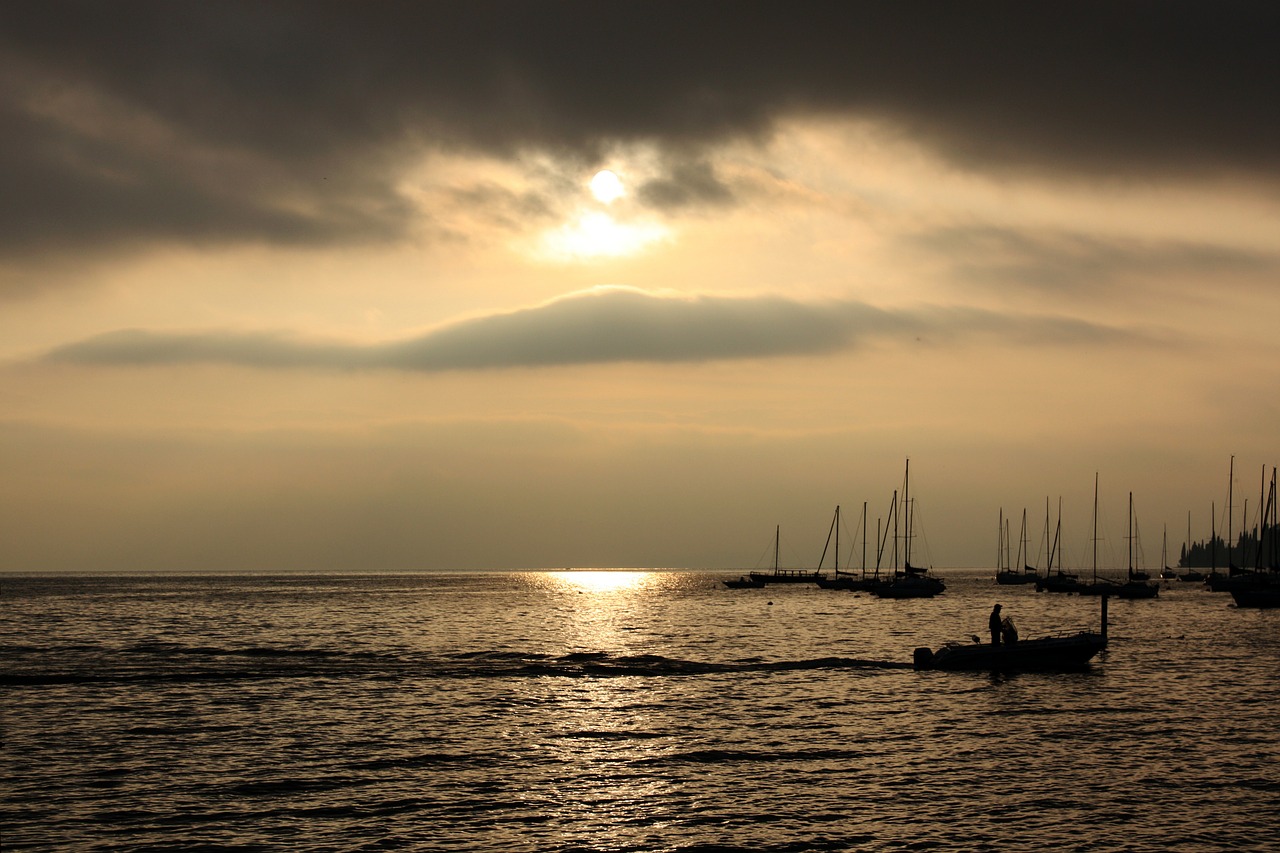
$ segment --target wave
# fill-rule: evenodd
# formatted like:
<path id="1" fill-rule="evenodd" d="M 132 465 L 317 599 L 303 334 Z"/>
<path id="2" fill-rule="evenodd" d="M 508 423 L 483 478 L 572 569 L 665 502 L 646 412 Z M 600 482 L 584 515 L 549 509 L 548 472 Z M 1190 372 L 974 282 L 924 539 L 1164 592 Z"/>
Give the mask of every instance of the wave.
<path id="1" fill-rule="evenodd" d="M 304 678 L 411 679 L 450 678 L 655 678 L 701 676 L 725 673 L 760 673 L 814 670 L 911 669 L 911 663 L 839 657 L 774 661 L 755 658 L 729 661 L 696 661 L 647 654 L 617 656 L 604 651 L 576 652 L 560 656 L 504 651 L 471 651 L 430 657 L 414 652 L 386 653 L 358 652 L 311 648 L 186 646 L 180 644 L 150 643 L 119 649 L 95 648 L 60 649 L 7 648 L 8 665 L 0 675 L 0 685 L 22 686 L 164 682 L 193 682 Z"/>

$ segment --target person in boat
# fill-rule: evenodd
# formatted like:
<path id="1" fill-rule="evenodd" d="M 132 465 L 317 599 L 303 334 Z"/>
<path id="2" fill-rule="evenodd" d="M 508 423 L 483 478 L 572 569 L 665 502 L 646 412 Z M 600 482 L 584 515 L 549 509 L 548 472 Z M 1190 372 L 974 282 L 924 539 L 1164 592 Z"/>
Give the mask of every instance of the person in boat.
<path id="1" fill-rule="evenodd" d="M 994 606 L 989 618 L 989 628 L 992 645 L 1001 645 L 1002 627 L 1001 606 L 998 602 Z"/>
<path id="2" fill-rule="evenodd" d="M 1005 617 L 1001 623 L 1001 634 L 1002 642 L 1006 645 L 1011 645 L 1017 642 L 1018 638 L 1018 633 L 1013 621 L 1010 617 Z"/>

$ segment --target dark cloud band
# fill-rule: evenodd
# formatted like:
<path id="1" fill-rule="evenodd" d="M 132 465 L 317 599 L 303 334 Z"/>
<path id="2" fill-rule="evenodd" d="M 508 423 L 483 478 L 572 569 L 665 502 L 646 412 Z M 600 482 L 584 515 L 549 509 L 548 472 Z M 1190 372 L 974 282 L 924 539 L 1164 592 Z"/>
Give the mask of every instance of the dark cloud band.
<path id="1" fill-rule="evenodd" d="M 305 368 L 311 369 L 436 371 L 544 367 L 624 362 L 672 363 L 814 355 L 839 351 L 871 339 L 917 339 L 929 342 L 995 334 L 1021 344 L 1133 342 L 1135 336 L 1079 320 L 1046 316 L 1008 316 L 971 308 L 932 308 L 916 311 L 888 311 L 857 302 L 806 303 L 778 298 L 666 297 L 613 286 L 571 295 L 537 307 L 462 321 L 407 340 L 369 345 L 295 340 L 284 335 L 257 333 L 167 333 L 133 330 L 113 332 L 58 348 L 44 356 L 45 362 L 90 365 L 161 365 L 217 363 L 268 369 Z"/>

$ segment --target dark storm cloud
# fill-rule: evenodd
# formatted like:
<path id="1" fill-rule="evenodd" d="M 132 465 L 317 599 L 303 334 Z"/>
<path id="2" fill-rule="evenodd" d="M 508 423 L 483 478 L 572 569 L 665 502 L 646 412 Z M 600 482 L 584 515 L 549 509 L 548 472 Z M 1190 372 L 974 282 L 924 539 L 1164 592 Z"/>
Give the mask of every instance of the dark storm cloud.
<path id="1" fill-rule="evenodd" d="M 699 205 L 719 206 L 732 203 L 734 197 L 731 189 L 716 176 L 713 166 L 705 161 L 689 163 L 678 163 L 671 167 L 667 177 L 651 180 L 641 185 L 637 192 L 642 202 L 659 209 L 675 209 Z"/>
<path id="2" fill-rule="evenodd" d="M 432 372 L 439 371 L 579 365 L 621 362 L 675 363 L 768 358 L 830 353 L 876 339 L 931 343 L 991 335 L 1025 345 L 1135 342 L 1134 334 L 1062 316 L 999 314 L 968 307 L 889 311 L 849 300 L 807 303 L 779 298 L 664 297 L 628 288 L 601 288 L 558 299 L 538 307 L 462 321 L 408 340 L 372 345 L 306 341 L 268 333 L 163 333 L 140 330 L 120 330 L 61 347 L 44 356 L 45 362 L 90 365 L 161 365 L 219 363 L 267 369 L 298 368 L 353 370 L 382 369 Z"/>
<path id="3" fill-rule="evenodd" d="M 1272 183 L 1280 176 L 1280 6 L 1270 2 L 975 2 L 963 3 L 603 2 L 328 3 L 322 2 L 53 2 L 0 4 L 0 253 L 92 245 L 133 239 L 314 241 L 397 238 L 412 214 L 393 188 L 404 159 L 426 146 L 469 148 L 509 157 L 534 148 L 587 163 L 618 142 L 651 142 L 672 151 L 675 164 L 698 163 L 701 147 L 735 137 L 763 137 L 784 115 L 841 114 L 887 121 L 949 159 L 979 169 L 1024 169 L 1092 175 L 1254 174 Z M 725 200 L 712 174 L 683 167 L 648 188 L 656 205 Z"/>

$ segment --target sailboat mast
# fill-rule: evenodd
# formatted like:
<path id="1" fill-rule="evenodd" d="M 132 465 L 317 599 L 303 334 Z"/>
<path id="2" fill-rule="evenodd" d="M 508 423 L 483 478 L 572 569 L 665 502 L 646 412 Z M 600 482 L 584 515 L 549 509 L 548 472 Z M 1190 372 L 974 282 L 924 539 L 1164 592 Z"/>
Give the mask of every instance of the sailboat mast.
<path id="1" fill-rule="evenodd" d="M 1280 516 L 1280 509 L 1277 505 L 1277 470 L 1274 464 L 1270 487 L 1270 502 L 1272 510 L 1271 519 L 1271 538 L 1272 548 L 1271 567 L 1273 571 L 1280 570 L 1280 527 L 1277 523 Z"/>
<path id="2" fill-rule="evenodd" d="M 1133 499 L 1132 492 L 1129 493 L 1128 549 L 1128 575 L 1132 577 L 1134 565 L 1133 556 L 1134 537 L 1133 536 Z"/>
<path id="3" fill-rule="evenodd" d="M 876 572 L 876 576 L 878 577 L 882 561 L 884 546 L 884 542 L 882 532 L 882 525 L 883 519 L 877 518 L 877 541 L 878 545 L 877 549 Z"/>
<path id="4" fill-rule="evenodd" d="M 837 506 L 836 511 L 833 518 L 819 563 L 819 570 L 825 563 L 825 557 L 832 544 L 832 536 L 835 535 L 836 539 L 836 551 L 834 560 L 837 573 L 839 569 L 838 562 L 838 535 L 839 507 Z"/>
<path id="5" fill-rule="evenodd" d="M 1255 531 L 1255 566 L 1260 569 L 1262 565 L 1262 536 L 1265 529 L 1267 520 L 1266 487 L 1266 467 L 1265 462 L 1262 467 L 1262 474 L 1260 484 L 1260 499 L 1259 506 L 1261 511 L 1259 524 Z"/>
<path id="6" fill-rule="evenodd" d="M 1228 520 L 1226 529 L 1227 562 L 1229 567 L 1233 564 L 1232 545 L 1231 538 L 1234 525 L 1233 504 L 1234 459 L 1232 454 L 1230 463 L 1229 486 L 1229 499 Z"/>
<path id="7" fill-rule="evenodd" d="M 1026 510 L 1024 506 L 1022 517 L 1022 526 L 1019 551 L 1018 553 L 1019 571 L 1024 571 L 1026 562 L 1029 558 L 1027 551 L 1027 545 Z"/>
<path id="8" fill-rule="evenodd" d="M 1010 550 L 1010 532 L 1009 521 L 1007 518 L 1004 522 L 1004 564 L 1006 569 L 1011 569 Z"/>
<path id="9" fill-rule="evenodd" d="M 867 503 L 865 500 L 863 510 L 861 527 L 863 536 L 862 541 L 862 564 L 861 569 L 863 578 L 865 579 L 866 559 L 867 531 Z"/>
<path id="10" fill-rule="evenodd" d="M 1046 496 L 1046 519 L 1044 529 L 1044 539 L 1046 547 L 1046 574 L 1051 566 L 1050 540 L 1048 530 L 1050 519 L 1050 501 L 1049 496 Z"/>
<path id="11" fill-rule="evenodd" d="M 1004 547 L 1004 531 L 1003 508 L 1000 507 L 998 517 L 998 537 L 997 560 L 997 575 L 1004 569 L 1003 563 Z"/>
<path id="12" fill-rule="evenodd" d="M 1098 500 L 1098 474 L 1095 472 L 1095 490 L 1093 508 L 1093 524 L 1092 547 L 1092 563 L 1093 579 L 1096 583 L 1097 577 L 1096 571 L 1097 557 L 1097 522 Z"/>
<path id="13" fill-rule="evenodd" d="M 897 502 L 897 495 L 895 492 L 895 503 L 893 511 L 893 532 L 894 536 L 893 549 L 893 566 L 896 571 L 899 567 L 899 521 L 898 517 L 899 513 Z"/>
<path id="14" fill-rule="evenodd" d="M 780 532 L 780 525 L 777 525 L 775 529 L 775 558 L 774 573 L 777 574 L 779 569 L 779 554 Z"/>
<path id="15" fill-rule="evenodd" d="M 905 524 L 906 532 L 904 538 L 903 546 L 904 566 L 910 566 L 910 559 L 913 509 L 910 502 L 909 491 L 909 457 L 906 461 L 906 470 L 904 475 L 903 498 L 903 504 L 906 510 L 907 515 Z"/>
<path id="16" fill-rule="evenodd" d="M 1058 545 L 1060 540 L 1062 507 L 1062 499 L 1060 495 L 1059 506 L 1059 510 L 1055 530 L 1052 549 L 1049 554 L 1046 575 L 1047 576 L 1052 568 L 1054 556 L 1057 556 Z M 1061 559 L 1059 562 L 1059 570 L 1061 573 Z"/>
<path id="17" fill-rule="evenodd" d="M 834 564 L 835 572 L 838 576 L 840 570 L 839 565 L 839 556 L 840 552 L 839 543 L 840 521 L 840 506 L 837 505 L 835 511 L 835 547 Z"/>
<path id="18" fill-rule="evenodd" d="M 1216 575 L 1216 502 L 1211 502 L 1211 574 Z"/>

